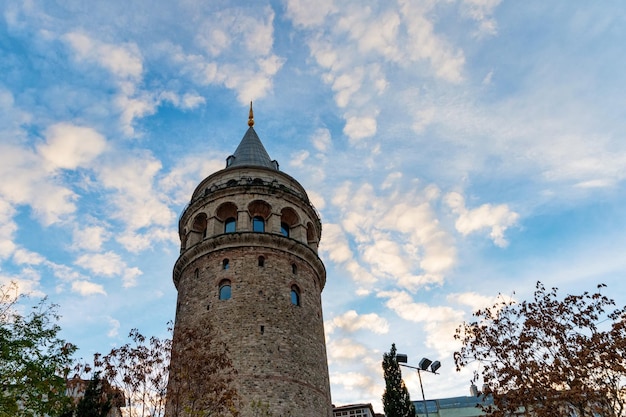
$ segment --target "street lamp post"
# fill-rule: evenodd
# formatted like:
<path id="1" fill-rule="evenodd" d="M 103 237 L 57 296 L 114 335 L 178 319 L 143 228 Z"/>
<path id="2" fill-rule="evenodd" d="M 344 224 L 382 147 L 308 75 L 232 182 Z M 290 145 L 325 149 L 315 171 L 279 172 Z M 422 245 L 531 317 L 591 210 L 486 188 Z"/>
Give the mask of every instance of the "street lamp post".
<path id="1" fill-rule="evenodd" d="M 408 358 L 407 354 L 396 354 L 396 360 L 400 366 L 402 366 L 413 369 L 417 371 L 420 385 L 421 392 L 423 400 L 424 409 L 426 417 L 428 417 L 428 412 L 425 397 L 423 386 L 421 378 L 421 371 L 429 372 L 437 375 L 437 370 L 441 367 L 441 363 L 438 361 L 434 361 L 434 362 L 427 358 L 422 358 L 419 363 L 418 367 L 411 366 L 407 364 Z"/>

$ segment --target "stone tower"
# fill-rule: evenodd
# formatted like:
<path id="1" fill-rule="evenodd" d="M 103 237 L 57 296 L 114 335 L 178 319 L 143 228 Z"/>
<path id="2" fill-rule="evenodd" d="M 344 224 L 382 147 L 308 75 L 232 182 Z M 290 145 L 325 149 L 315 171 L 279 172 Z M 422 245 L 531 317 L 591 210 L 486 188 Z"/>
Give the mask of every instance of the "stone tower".
<path id="1" fill-rule="evenodd" d="M 191 361 L 181 349 L 182 341 L 178 337 L 184 329 L 227 346 L 234 370 L 234 387 L 238 393 L 240 413 L 243 417 L 268 414 L 275 417 L 297 416 L 332 417 L 332 411 L 322 313 L 321 296 L 326 277 L 325 268 L 317 253 L 321 232 L 321 221 L 305 190 L 295 179 L 279 170 L 277 161 L 271 160 L 255 131 L 251 105 L 247 131 L 233 155 L 227 158 L 225 168 L 208 176 L 197 187 L 179 221 L 181 252 L 173 271 L 173 278 L 178 294 L 171 368 L 175 370 L 183 364 Z M 207 380 L 199 376 L 189 386 L 203 387 Z M 200 340 L 199 347 L 210 349 L 208 341 Z M 168 393 L 177 389 L 170 378 Z M 174 417 L 172 406 L 168 404 L 168 417 Z M 212 332 L 205 332 L 208 322 Z"/>

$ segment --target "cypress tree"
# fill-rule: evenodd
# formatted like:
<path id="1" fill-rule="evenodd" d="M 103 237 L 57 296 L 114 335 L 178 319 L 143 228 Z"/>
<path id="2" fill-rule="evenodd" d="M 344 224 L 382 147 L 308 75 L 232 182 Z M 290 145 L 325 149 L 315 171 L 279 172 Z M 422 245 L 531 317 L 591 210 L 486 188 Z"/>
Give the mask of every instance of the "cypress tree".
<path id="1" fill-rule="evenodd" d="M 415 417 L 416 414 L 414 404 L 411 402 L 409 393 L 402 379 L 400 367 L 396 359 L 396 348 L 394 342 L 389 353 L 384 353 L 382 365 L 384 373 L 386 387 L 382 399 L 386 417 Z"/>

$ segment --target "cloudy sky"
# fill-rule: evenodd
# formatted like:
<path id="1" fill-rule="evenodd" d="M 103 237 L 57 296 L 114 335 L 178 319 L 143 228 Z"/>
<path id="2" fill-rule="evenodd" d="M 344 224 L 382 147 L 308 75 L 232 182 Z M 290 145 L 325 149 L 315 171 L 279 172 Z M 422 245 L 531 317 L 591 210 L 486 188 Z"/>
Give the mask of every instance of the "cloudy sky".
<path id="1" fill-rule="evenodd" d="M 601 281 L 622 306 L 626 301 L 622 278 L 626 269 L 626 192 L 626 9 L 620 1 L 379 0 L 157 1 L 8 0 L 1 3 L 0 46 L 0 281 L 17 280 L 24 290 L 59 303 L 64 337 L 80 346 L 83 358 L 125 342 L 128 331 L 135 327 L 149 335 L 165 335 L 166 322 L 173 319 L 176 295 L 170 272 L 179 252 L 177 220 L 198 181 L 222 167 L 245 133 L 249 101 L 254 101 L 256 130 L 272 158 L 306 187 L 323 220 L 321 255 L 329 273 L 323 295 L 333 403 L 372 402 L 378 412 L 384 385 L 379 362 L 393 341 L 413 364 L 424 356 L 442 361 L 441 375 L 424 375 L 427 398 L 467 395 L 471 371 L 460 375 L 453 370 L 454 329 L 476 309 L 491 304 L 499 293 L 526 299 L 538 280 L 572 294 L 594 289 Z M 420 399 L 416 375 L 405 374 L 413 399 Z"/>

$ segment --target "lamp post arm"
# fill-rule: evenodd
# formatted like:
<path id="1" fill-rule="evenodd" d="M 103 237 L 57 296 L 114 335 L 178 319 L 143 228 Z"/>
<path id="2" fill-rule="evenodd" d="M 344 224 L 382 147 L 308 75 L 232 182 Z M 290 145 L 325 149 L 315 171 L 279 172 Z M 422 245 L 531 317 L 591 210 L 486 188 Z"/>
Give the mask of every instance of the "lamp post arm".
<path id="1" fill-rule="evenodd" d="M 416 367 L 401 363 L 397 364 L 400 366 L 405 367 L 416 370 L 419 372 L 421 371 L 431 373 L 436 374 L 438 375 L 439 373 L 432 371 L 428 369 L 424 369 L 417 367 Z"/>

